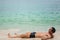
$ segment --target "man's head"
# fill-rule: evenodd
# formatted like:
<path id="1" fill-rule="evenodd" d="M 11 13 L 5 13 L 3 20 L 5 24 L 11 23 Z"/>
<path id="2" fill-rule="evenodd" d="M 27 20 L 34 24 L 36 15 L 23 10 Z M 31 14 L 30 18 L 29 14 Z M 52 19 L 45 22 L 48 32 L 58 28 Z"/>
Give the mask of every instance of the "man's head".
<path id="1" fill-rule="evenodd" d="M 54 33 L 56 32 L 56 29 L 53 27 L 52 26 L 49 30 L 49 32 Z"/>

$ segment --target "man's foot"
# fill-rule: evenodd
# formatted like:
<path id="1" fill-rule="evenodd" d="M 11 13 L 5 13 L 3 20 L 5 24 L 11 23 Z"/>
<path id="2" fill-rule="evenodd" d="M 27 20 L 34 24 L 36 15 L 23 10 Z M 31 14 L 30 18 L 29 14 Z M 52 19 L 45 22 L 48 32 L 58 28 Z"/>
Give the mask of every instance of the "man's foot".
<path id="1" fill-rule="evenodd" d="M 17 35 L 17 33 L 14 34 Z"/>
<path id="2" fill-rule="evenodd" d="M 10 38 L 10 33 L 8 33 L 8 38 Z"/>

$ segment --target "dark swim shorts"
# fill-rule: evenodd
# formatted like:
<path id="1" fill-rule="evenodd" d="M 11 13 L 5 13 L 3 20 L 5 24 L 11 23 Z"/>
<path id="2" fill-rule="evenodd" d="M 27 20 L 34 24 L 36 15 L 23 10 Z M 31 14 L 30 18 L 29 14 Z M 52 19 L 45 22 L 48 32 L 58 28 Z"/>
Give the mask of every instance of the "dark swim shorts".
<path id="1" fill-rule="evenodd" d="M 32 32 L 30 35 L 30 38 L 35 38 L 35 36 L 36 32 Z"/>

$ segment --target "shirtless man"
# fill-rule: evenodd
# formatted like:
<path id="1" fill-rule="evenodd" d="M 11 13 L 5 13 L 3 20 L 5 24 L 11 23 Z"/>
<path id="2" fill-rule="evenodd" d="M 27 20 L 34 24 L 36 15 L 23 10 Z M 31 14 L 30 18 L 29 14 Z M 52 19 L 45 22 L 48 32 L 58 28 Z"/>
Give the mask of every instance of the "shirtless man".
<path id="1" fill-rule="evenodd" d="M 55 34 L 56 29 L 53 27 L 52 27 L 48 30 L 49 31 L 45 33 L 39 32 L 28 32 L 24 34 L 21 34 L 19 35 L 15 33 L 15 35 L 13 36 L 9 34 L 11 33 L 8 33 L 8 37 L 11 38 L 41 38 L 41 40 L 45 40 L 50 39 L 54 37 L 53 34 L 54 32 Z"/>

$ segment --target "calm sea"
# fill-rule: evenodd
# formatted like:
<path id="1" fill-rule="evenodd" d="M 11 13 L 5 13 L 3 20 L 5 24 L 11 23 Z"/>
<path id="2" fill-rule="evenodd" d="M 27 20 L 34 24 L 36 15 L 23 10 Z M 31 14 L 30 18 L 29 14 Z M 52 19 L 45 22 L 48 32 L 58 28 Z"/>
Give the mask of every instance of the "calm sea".
<path id="1" fill-rule="evenodd" d="M 42 0 L 44 1 L 39 0 L 41 1 L 37 0 L 38 1 L 35 0 L 31 1 L 33 0 L 29 1 L 28 0 L 24 1 L 20 0 L 21 1 L 17 0 L 18 1 L 14 0 L 15 1 L 9 0 L 11 1 L 5 0 L 7 1 L 0 1 L 0 3 L 3 5 L 0 5 L 0 29 L 5 29 L 14 28 L 18 28 L 24 30 L 33 31 L 37 31 L 46 30 L 50 27 L 53 26 L 57 29 L 60 30 L 60 26 L 59 28 L 60 22 L 60 10 L 59 12 L 60 8 L 60 5 L 59 7 L 60 1 L 59 0 L 55 1 L 50 0 L 52 1 L 45 0 L 47 1 Z"/>

